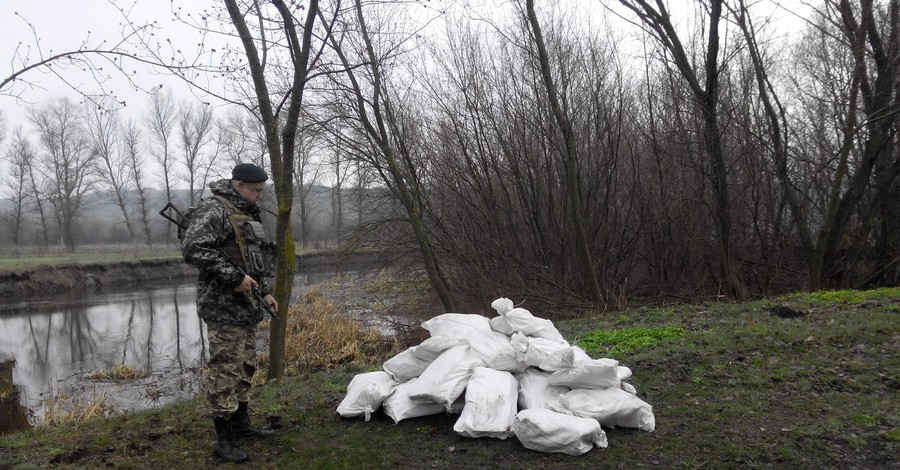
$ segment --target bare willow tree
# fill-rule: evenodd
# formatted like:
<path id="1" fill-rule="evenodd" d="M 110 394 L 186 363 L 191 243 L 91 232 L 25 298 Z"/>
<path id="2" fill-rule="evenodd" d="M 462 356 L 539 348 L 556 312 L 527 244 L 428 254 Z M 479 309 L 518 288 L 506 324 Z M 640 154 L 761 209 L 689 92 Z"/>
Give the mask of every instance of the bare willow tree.
<path id="1" fill-rule="evenodd" d="M 149 95 L 148 100 L 149 107 L 143 117 L 143 124 L 149 132 L 150 151 L 159 166 L 165 195 L 167 201 L 172 201 L 175 181 L 176 143 L 174 132 L 178 117 L 177 106 L 171 91 L 161 89 Z M 172 242 L 172 228 L 170 224 L 166 224 L 166 246 Z"/>
<path id="2" fill-rule="evenodd" d="M 79 214 L 83 207 L 85 195 L 96 181 L 96 173 L 94 155 L 91 151 L 89 140 L 85 133 L 81 109 L 69 100 L 62 98 L 31 110 L 29 117 L 36 128 L 42 148 L 37 167 L 46 183 L 45 193 L 48 200 L 53 206 L 63 245 L 68 252 L 75 251 Z"/>
<path id="3" fill-rule="evenodd" d="M 270 0 L 272 10 L 255 1 L 226 0 L 225 5 L 230 19 L 240 39 L 246 59 L 246 66 L 252 81 L 255 98 L 253 109 L 257 112 L 265 131 L 265 141 L 270 161 L 278 207 L 277 213 L 276 242 L 278 249 L 274 295 L 279 304 L 286 306 L 290 303 L 295 267 L 295 248 L 291 222 L 293 204 L 296 140 L 305 87 L 308 79 L 314 25 L 319 9 L 317 0 L 312 0 L 305 6 L 306 17 L 302 24 L 294 17 L 293 8 L 281 0 Z M 283 314 L 279 321 L 271 321 L 268 379 L 280 378 L 284 374 L 286 318 Z M 283 86 L 267 81 L 268 66 L 285 65 L 292 71 Z M 275 49 L 285 49 L 289 58 L 287 64 L 267 61 L 276 59 Z M 274 29 L 263 29 L 252 32 L 250 24 L 258 24 Z"/>
<path id="4" fill-rule="evenodd" d="M 23 222 L 29 211 L 30 201 L 33 197 L 28 185 L 28 176 L 36 159 L 36 153 L 32 143 L 25 134 L 21 127 L 17 127 L 14 132 L 5 156 L 5 160 L 9 166 L 9 171 L 2 179 L 11 190 L 10 201 L 12 206 L 8 221 L 10 228 L 12 244 L 17 247 L 23 242 Z"/>
<path id="5" fill-rule="evenodd" d="M 427 205 L 426 187 L 420 174 L 421 165 L 414 156 L 416 119 L 405 119 L 404 113 L 409 111 L 400 104 L 390 85 L 384 65 L 393 58 L 400 44 L 392 43 L 387 33 L 379 35 L 370 32 L 362 1 L 356 0 L 353 5 L 354 18 L 347 23 L 339 36 L 331 35 L 331 45 L 344 69 L 346 82 L 338 84 L 338 98 L 345 102 L 351 117 L 348 124 L 359 128 L 363 142 L 344 142 L 358 149 L 366 148 L 369 142 L 377 148 L 378 156 L 369 156 L 368 163 L 378 170 L 382 180 L 402 205 L 428 278 L 445 311 L 455 311 L 455 303 L 426 223 Z M 370 19 L 378 5 L 368 5 Z M 367 155 L 366 151 L 358 151 L 358 155 Z"/>
<path id="6" fill-rule="evenodd" d="M 680 75 L 685 80 L 696 103 L 698 113 L 702 116 L 704 148 L 710 165 L 709 178 L 712 184 L 713 200 L 712 214 L 716 225 L 716 234 L 721 280 L 726 294 L 737 299 L 745 298 L 750 294 L 743 280 L 735 256 L 732 235 L 733 217 L 730 198 L 728 168 L 722 143 L 722 136 L 718 105 L 720 62 L 720 24 L 722 17 L 724 0 L 711 0 L 704 8 L 707 22 L 704 60 L 701 67 L 694 62 L 686 49 L 663 0 L 656 0 L 654 5 L 644 0 L 619 0 L 623 5 L 635 13 L 651 36 L 661 44 Z"/>
<path id="7" fill-rule="evenodd" d="M 145 163 L 144 150 L 142 146 L 140 129 L 134 121 L 128 119 L 122 128 L 122 139 L 121 150 L 124 154 L 130 178 L 133 183 L 138 205 L 137 214 L 143 227 L 144 241 L 147 246 L 152 246 L 152 233 L 149 218 L 150 213 L 148 184 Z"/>
<path id="8" fill-rule="evenodd" d="M 107 184 L 112 192 L 113 202 L 120 212 L 128 233 L 130 243 L 134 245 L 136 232 L 130 211 L 129 192 L 132 181 L 128 155 L 122 151 L 120 144 L 123 138 L 120 118 L 116 111 L 103 111 L 100 107 L 89 105 L 85 108 L 87 133 L 91 141 L 91 152 L 96 157 L 100 179 Z"/>
<path id="9" fill-rule="evenodd" d="M 600 308 L 605 302 L 598 282 L 584 219 L 580 182 L 577 144 L 572 123 L 562 102 L 551 69 L 551 60 L 548 54 L 540 24 L 535 11 L 533 0 L 526 0 L 525 16 L 531 30 L 539 65 L 540 72 L 554 118 L 562 136 L 565 162 L 566 190 L 569 200 L 576 248 L 584 277 L 585 286 L 596 308 Z"/>
<path id="10" fill-rule="evenodd" d="M 185 172 L 183 179 L 188 184 L 189 194 L 189 203 L 192 207 L 199 199 L 204 189 L 209 170 L 213 162 L 204 152 L 206 147 L 210 140 L 214 127 L 214 120 L 212 110 L 208 105 L 199 104 L 182 103 L 178 120 L 178 138 L 181 148 L 181 158 L 180 162 Z"/>

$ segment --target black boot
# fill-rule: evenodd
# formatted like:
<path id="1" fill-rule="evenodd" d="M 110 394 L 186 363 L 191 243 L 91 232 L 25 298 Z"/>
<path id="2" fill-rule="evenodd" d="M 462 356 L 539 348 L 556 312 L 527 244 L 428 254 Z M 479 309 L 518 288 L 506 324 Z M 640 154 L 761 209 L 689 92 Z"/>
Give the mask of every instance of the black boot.
<path id="1" fill-rule="evenodd" d="M 236 438 L 243 438 L 250 437 L 254 438 L 267 437 L 276 433 L 271 430 L 265 430 L 253 428 L 250 422 L 247 402 L 239 402 L 239 407 L 233 414 L 231 418 L 231 422 L 233 433 Z"/>
<path id="2" fill-rule="evenodd" d="M 239 463 L 247 461 L 248 457 L 246 453 L 236 445 L 230 420 L 223 418 L 214 418 L 214 423 L 217 439 L 214 449 L 214 453 L 217 457 L 230 462 Z"/>

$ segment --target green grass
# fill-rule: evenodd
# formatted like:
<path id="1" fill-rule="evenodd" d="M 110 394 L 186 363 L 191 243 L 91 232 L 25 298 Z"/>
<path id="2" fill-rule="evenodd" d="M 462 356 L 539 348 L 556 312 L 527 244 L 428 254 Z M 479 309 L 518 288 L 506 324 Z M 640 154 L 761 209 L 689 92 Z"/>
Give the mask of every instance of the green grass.
<path id="1" fill-rule="evenodd" d="M 684 328 L 669 325 L 658 327 L 640 327 L 609 330 L 601 330 L 590 332 L 580 338 L 575 342 L 593 357 L 606 356 L 620 356 L 655 345 L 666 339 L 683 337 L 685 333 Z"/>
<path id="2" fill-rule="evenodd" d="M 659 308 L 643 308 L 555 323 L 570 342 L 601 332 L 615 332 L 603 348 L 629 345 L 619 354 L 608 354 L 633 370 L 631 379 L 641 398 L 653 406 L 658 428 L 652 433 L 623 429 L 606 429 L 610 446 L 576 457 L 525 450 L 516 439 L 469 439 L 452 431 L 457 416 L 442 414 L 395 423 L 379 411 L 369 420 L 339 418 L 335 412 L 353 375 L 370 369 L 368 365 L 355 364 L 288 377 L 254 389 L 254 422 L 262 422 L 268 413 L 276 416 L 282 428 L 273 440 L 241 443 L 252 459 L 248 468 L 378 469 L 383 468 L 500 469 L 657 468 L 691 469 L 846 468 L 897 468 L 900 451 L 900 403 L 897 399 L 900 364 L 900 318 L 895 307 L 900 301 L 900 288 L 865 292 L 847 292 L 830 301 L 806 294 L 742 303 L 716 303 Z M 0 436 L 0 468 L 213 468 L 217 463 L 210 455 L 213 433 L 199 398 L 160 409 Z M 803 317 L 783 320 L 766 309 L 779 304 L 807 312 Z M 653 335 L 666 331 L 679 333 L 659 338 Z"/>

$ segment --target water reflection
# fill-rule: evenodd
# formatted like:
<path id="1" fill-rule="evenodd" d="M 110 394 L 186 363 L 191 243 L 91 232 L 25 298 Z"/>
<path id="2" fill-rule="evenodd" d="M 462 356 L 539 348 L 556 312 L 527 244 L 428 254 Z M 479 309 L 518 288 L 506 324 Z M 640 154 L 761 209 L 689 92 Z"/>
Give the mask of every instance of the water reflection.
<path id="1" fill-rule="evenodd" d="M 114 410 L 127 411 L 166 404 L 195 395 L 198 391 L 200 371 L 208 358 L 205 326 L 195 313 L 196 284 L 188 279 L 119 290 L 103 290 L 91 293 L 58 295 L 25 302 L 0 300 L 0 362 L 12 360 L 12 382 L 18 386 L 19 402 L 35 412 L 49 395 L 96 397 L 105 394 Z M 328 289 L 344 306 L 366 297 L 363 286 L 375 272 L 344 272 L 340 287 Z M 123 381 L 91 381 L 90 376 L 101 370 L 108 370 L 120 363 L 148 374 L 144 379 Z M 399 320 L 391 316 L 379 315 L 375 319 L 371 311 L 351 309 L 348 314 L 387 334 L 395 333 Z M 307 272 L 297 278 L 293 291 L 295 299 L 299 298 L 311 287 L 333 277 L 336 272 L 324 270 L 320 272 Z"/>
<path id="2" fill-rule="evenodd" d="M 196 374 L 206 355 L 204 327 L 195 313 L 195 289 L 191 283 L 150 287 L 130 292 L 99 293 L 79 298 L 67 297 L 23 303 L 0 305 L 0 358 L 16 360 L 11 379 L 19 388 L 22 403 L 32 409 L 36 408 L 49 391 L 68 396 L 87 391 L 89 396 L 105 392 L 115 409 L 128 410 L 166 403 L 196 394 Z M 123 383 L 85 381 L 88 376 L 102 370 L 108 370 L 120 363 L 148 374 L 145 379 Z"/>

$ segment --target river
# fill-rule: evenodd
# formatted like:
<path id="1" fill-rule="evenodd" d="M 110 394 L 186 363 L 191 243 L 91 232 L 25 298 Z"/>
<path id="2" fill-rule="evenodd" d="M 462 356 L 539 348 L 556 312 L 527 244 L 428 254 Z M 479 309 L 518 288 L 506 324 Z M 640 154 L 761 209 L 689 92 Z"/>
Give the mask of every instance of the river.
<path id="1" fill-rule="evenodd" d="M 0 300 L 0 369 L 12 367 L 11 379 L 18 391 L 20 404 L 29 410 L 31 422 L 39 421 L 41 403 L 49 396 L 75 397 L 104 398 L 108 406 L 115 411 L 128 411 L 158 406 L 194 396 L 198 391 L 199 372 L 208 357 L 205 327 L 196 314 L 195 304 L 196 294 L 194 281 L 181 279 L 136 287 L 103 289 L 88 293 L 56 295 L 24 301 Z M 97 380 L 90 377 L 99 371 L 108 370 L 120 363 L 147 373 L 143 379 L 123 381 Z M 294 297 L 299 298 L 309 287 L 333 276 L 333 272 L 306 273 L 295 280 Z M 369 274 L 357 271 L 343 274 L 344 281 L 359 287 Z"/>

